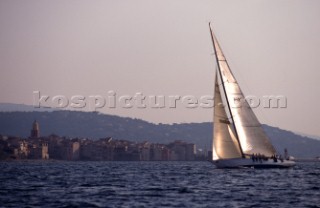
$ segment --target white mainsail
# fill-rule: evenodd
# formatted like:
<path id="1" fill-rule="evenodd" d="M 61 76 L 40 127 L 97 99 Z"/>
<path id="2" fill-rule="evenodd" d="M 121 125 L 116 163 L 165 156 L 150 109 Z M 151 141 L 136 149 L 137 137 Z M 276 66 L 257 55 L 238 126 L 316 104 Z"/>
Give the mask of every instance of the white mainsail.
<path id="1" fill-rule="evenodd" d="M 215 84 L 214 109 L 214 125 L 215 125 L 214 129 L 213 152 L 216 155 L 213 155 L 213 159 L 223 159 L 238 158 L 242 156 L 240 148 L 234 133 L 233 126 L 229 120 L 227 115 L 223 104 L 219 86 L 218 81 L 217 75 L 216 73 Z"/>
<path id="2" fill-rule="evenodd" d="M 235 136 L 240 143 L 241 147 L 240 150 L 244 154 L 255 154 L 259 153 L 269 157 L 277 153 L 274 148 L 270 142 L 268 137 L 264 131 L 261 125 L 244 96 L 237 82 L 230 69 L 223 53 L 219 45 L 215 36 L 210 28 L 211 33 L 214 47 L 216 55 L 218 67 L 218 72 L 220 76 L 220 80 L 223 85 L 226 99 L 228 102 L 230 112 L 236 134 Z M 231 152 L 230 154 L 229 151 L 223 150 L 223 155 L 221 152 L 221 158 L 217 150 L 223 146 L 216 146 L 221 140 L 220 135 L 226 137 L 227 140 L 229 140 L 228 136 L 220 134 L 214 134 L 214 147 L 217 154 L 220 159 L 231 156 Z M 214 122 L 214 132 L 225 132 L 224 126 L 220 123 L 216 123 L 216 120 L 219 119 L 216 115 L 221 115 L 221 109 L 215 106 L 214 110 L 219 112 L 214 114 L 215 115 Z M 217 90 L 215 90 L 215 103 L 218 96 L 217 100 L 221 99 L 220 93 L 217 94 Z M 233 148 L 234 154 L 235 156 L 239 153 L 237 148 Z M 217 84 L 217 77 L 216 82 Z M 240 155 L 241 158 L 241 152 Z"/>

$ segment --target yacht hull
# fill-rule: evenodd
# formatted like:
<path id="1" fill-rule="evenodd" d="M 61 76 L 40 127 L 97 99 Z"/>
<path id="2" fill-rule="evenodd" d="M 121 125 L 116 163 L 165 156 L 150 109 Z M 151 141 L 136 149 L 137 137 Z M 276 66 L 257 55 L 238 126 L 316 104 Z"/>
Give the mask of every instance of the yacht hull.
<path id="1" fill-rule="evenodd" d="M 289 168 L 295 166 L 295 162 L 294 161 L 284 160 L 283 161 L 279 160 L 276 163 L 274 160 L 268 159 L 269 160 L 254 161 L 251 159 L 240 158 L 236 158 L 234 159 L 225 159 L 213 160 L 212 163 L 218 168 Z"/>

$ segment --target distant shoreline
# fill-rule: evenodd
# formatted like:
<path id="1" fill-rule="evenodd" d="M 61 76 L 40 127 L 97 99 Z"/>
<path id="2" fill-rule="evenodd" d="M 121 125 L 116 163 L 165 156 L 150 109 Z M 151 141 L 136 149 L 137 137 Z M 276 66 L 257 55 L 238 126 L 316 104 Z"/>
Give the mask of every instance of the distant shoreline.
<path id="1" fill-rule="evenodd" d="M 320 159 L 316 158 L 302 158 L 300 159 L 295 159 L 292 161 L 299 162 L 320 162 Z"/>

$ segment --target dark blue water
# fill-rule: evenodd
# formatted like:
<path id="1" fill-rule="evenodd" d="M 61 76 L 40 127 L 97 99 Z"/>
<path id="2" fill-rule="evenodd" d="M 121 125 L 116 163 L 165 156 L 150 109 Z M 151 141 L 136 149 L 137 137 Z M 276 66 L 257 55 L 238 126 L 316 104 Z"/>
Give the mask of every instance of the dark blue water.
<path id="1" fill-rule="evenodd" d="M 25 162 L 0 162 L 0 207 L 265 207 L 320 207 L 320 163 L 298 163 L 294 169 L 258 169 L 234 169 L 230 170 L 216 169 L 210 162 L 68 162 L 46 161 L 29 161 Z"/>

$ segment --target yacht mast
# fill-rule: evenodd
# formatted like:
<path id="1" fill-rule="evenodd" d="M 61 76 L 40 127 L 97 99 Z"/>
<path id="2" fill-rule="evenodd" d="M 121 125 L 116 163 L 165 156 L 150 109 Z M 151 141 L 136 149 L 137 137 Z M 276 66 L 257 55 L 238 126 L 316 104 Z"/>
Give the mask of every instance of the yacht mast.
<path id="1" fill-rule="evenodd" d="M 221 72 L 219 61 L 225 61 L 227 63 L 226 59 L 222 60 L 219 60 L 217 54 L 216 45 L 215 47 L 215 42 L 212 29 L 211 30 L 211 25 L 209 21 L 209 25 L 210 33 L 213 45 L 215 57 L 216 59 L 218 69 L 218 73 L 220 76 L 221 81 L 223 89 L 225 95 L 228 108 L 228 109 L 230 113 L 231 118 L 233 127 L 234 127 L 235 133 L 236 138 L 241 152 L 242 158 L 245 158 L 245 156 L 244 154 L 240 143 L 238 134 L 233 117 L 229 102 L 225 87 L 223 79 Z"/>

